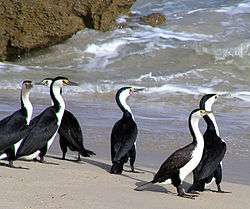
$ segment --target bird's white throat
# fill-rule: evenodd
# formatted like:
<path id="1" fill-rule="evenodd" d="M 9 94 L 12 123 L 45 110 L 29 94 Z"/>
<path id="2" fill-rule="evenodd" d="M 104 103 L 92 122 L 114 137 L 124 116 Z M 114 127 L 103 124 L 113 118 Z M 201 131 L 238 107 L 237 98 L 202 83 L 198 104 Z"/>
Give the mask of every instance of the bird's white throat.
<path id="1" fill-rule="evenodd" d="M 27 115 L 26 122 L 28 126 L 29 124 L 30 123 L 33 111 L 33 107 L 29 99 L 30 91 L 22 91 L 21 95 L 23 104 L 27 111 Z"/>
<path id="2" fill-rule="evenodd" d="M 197 117 L 192 117 L 191 120 L 191 125 L 196 139 L 198 144 L 197 146 L 199 145 L 204 146 L 204 141 L 203 136 L 199 129 L 199 122 L 201 118 Z"/>
<path id="3" fill-rule="evenodd" d="M 56 100 L 58 101 L 59 105 L 59 111 L 55 114 L 57 114 L 58 122 L 57 121 L 58 126 L 60 126 L 62 118 L 64 113 L 65 107 L 65 103 L 63 98 L 60 92 L 62 91 L 60 91 L 61 87 L 60 86 L 54 85 L 52 88 L 52 90 Z"/>
<path id="4" fill-rule="evenodd" d="M 211 120 L 215 128 L 215 129 L 217 136 L 220 136 L 219 130 L 215 117 L 213 113 L 209 113 L 208 116 Z"/>
<path id="5" fill-rule="evenodd" d="M 127 103 L 126 101 L 129 95 L 130 94 L 126 92 L 122 92 L 119 96 L 119 100 L 124 109 L 128 111 L 132 116 L 132 117 L 134 121 L 134 116 L 131 109 Z"/>

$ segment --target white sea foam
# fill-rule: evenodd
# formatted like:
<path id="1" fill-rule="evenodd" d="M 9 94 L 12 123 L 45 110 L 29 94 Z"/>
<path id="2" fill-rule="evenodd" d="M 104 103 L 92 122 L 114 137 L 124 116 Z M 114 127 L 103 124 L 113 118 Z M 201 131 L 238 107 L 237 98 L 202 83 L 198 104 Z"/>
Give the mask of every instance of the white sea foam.
<path id="1" fill-rule="evenodd" d="M 196 10 L 192 10 L 188 12 L 187 13 L 187 14 L 191 14 L 202 11 L 207 10 L 205 9 L 194 9 Z"/>
<path id="2" fill-rule="evenodd" d="M 125 56 L 137 54 L 145 54 L 152 51 L 161 49 L 172 48 L 177 47 L 170 43 L 171 39 L 173 41 L 187 42 L 188 41 L 195 41 L 214 40 L 212 35 L 208 35 L 195 33 L 179 32 L 143 25 L 136 24 L 137 26 L 137 30 L 127 29 L 121 30 L 117 30 L 112 33 L 111 38 L 110 36 L 102 40 L 95 43 L 88 44 L 84 52 L 85 53 L 94 55 L 94 57 L 90 57 L 86 68 L 103 68 L 110 64 L 114 62 L 115 59 L 121 60 Z M 130 45 L 135 49 L 138 43 L 138 50 L 131 50 L 127 52 L 129 53 L 124 53 L 124 47 Z"/>
<path id="3" fill-rule="evenodd" d="M 4 63 L 0 62 L 0 73 L 11 72 L 20 72 L 29 71 L 30 69 L 28 67 L 14 64 L 8 63 Z"/>
<path id="4" fill-rule="evenodd" d="M 235 15 L 239 14 L 250 13 L 250 2 L 243 2 L 245 3 L 240 3 L 234 6 L 224 7 L 221 8 L 214 11 L 221 13 L 226 13 L 230 15 Z"/>
<path id="5" fill-rule="evenodd" d="M 205 71 L 207 69 L 193 69 L 186 72 L 172 74 L 165 76 L 154 76 L 152 72 L 142 75 L 138 78 L 134 79 L 130 79 L 127 81 L 134 82 L 139 82 L 143 81 L 152 80 L 156 82 L 167 81 L 168 81 L 184 77 L 193 76 L 191 77 L 197 76 L 195 77 L 200 77 L 202 76 L 198 73 Z"/>
<path id="6" fill-rule="evenodd" d="M 199 54 L 200 52 L 214 55 L 216 60 L 223 60 L 229 57 L 238 57 L 242 58 L 245 56 L 249 55 L 250 43 L 249 41 L 245 41 L 245 42 L 239 44 L 239 45 L 228 47 L 228 45 L 223 47 L 209 48 L 204 47 L 200 48 L 196 48 L 196 50 Z"/>
<path id="7" fill-rule="evenodd" d="M 165 85 L 158 87 L 153 87 L 147 88 L 146 94 L 147 93 L 162 93 L 179 93 L 184 94 L 197 95 L 207 93 L 211 93 L 215 91 L 211 88 L 196 86 L 187 86 L 187 87 L 179 85 L 169 84 L 165 84 Z"/>
<path id="8" fill-rule="evenodd" d="M 250 92 L 248 91 L 239 91 L 241 92 L 237 92 L 231 93 L 232 97 L 234 97 L 240 99 L 244 101 L 250 102 Z"/>

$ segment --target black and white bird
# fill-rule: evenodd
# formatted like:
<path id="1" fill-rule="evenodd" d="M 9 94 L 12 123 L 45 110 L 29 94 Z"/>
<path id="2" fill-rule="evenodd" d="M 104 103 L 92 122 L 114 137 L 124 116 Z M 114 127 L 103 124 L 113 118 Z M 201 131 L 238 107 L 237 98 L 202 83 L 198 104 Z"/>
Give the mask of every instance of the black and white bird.
<path id="1" fill-rule="evenodd" d="M 78 153 L 78 162 L 80 159 L 80 154 L 84 157 L 89 157 L 96 154 L 93 151 L 86 149 L 83 144 L 83 136 L 82 132 L 81 127 L 76 117 L 69 111 L 65 109 L 61 123 L 60 127 L 58 131 L 59 137 L 59 141 L 62 152 L 62 159 L 66 159 L 65 158 L 67 152 L 67 148 L 68 148 L 72 151 L 77 151 Z M 50 87 L 53 79 L 51 78 L 45 78 L 38 84 L 44 85 Z"/>
<path id="2" fill-rule="evenodd" d="M 219 129 L 214 115 L 212 112 L 203 117 L 207 124 L 207 128 L 203 136 L 204 138 L 204 150 L 202 158 L 199 164 L 193 172 L 193 184 L 188 191 L 204 191 L 205 187 L 205 184 L 210 184 L 214 179 L 217 185 L 218 192 L 223 192 L 221 189 L 220 184 L 222 180 L 222 161 L 224 157 L 226 150 L 226 144 L 224 140 L 220 138 Z M 212 111 L 212 106 L 219 96 L 216 94 L 208 94 L 203 96 L 200 102 L 200 107 L 208 111 Z"/>
<path id="3" fill-rule="evenodd" d="M 136 157 L 136 146 L 135 144 L 138 132 L 136 123 L 131 109 L 126 102 L 127 98 L 132 94 L 139 91 L 143 91 L 143 88 L 126 87 L 122 87 L 117 91 L 116 96 L 116 100 L 117 104 L 123 113 L 122 118 L 116 122 L 112 130 L 111 137 L 111 154 L 112 166 L 110 172 L 112 174 L 121 174 L 123 170 L 123 165 L 130 159 L 131 172 L 135 172 L 134 168 L 134 164 Z"/>
<path id="4" fill-rule="evenodd" d="M 7 159 L 9 162 L 9 166 L 14 168 L 13 164 L 13 160 L 15 159 L 16 152 L 21 143 L 22 139 L 24 138 L 27 133 L 29 124 L 32 116 L 33 110 L 32 104 L 31 103 L 29 99 L 30 92 L 33 86 L 33 82 L 29 80 L 25 80 L 24 82 L 23 80 L 20 98 L 21 102 L 21 107 L 20 109 L 9 116 L 0 121 L 0 150 L 1 156 L 0 154 L 0 159 Z"/>
<path id="5" fill-rule="evenodd" d="M 69 81 L 69 79 L 65 77 L 60 76 L 53 79 L 50 89 L 50 96 L 53 101 L 53 105 L 47 108 L 40 114 L 31 120 L 29 127 L 29 132 L 22 142 L 16 154 L 16 158 L 20 158 L 20 157 L 33 155 L 35 157 L 40 156 L 40 162 L 44 162 L 44 157 L 52 143 L 57 133 L 61 123 L 65 108 L 65 104 L 62 96 L 61 95 L 61 87 L 68 85 L 77 85 L 76 83 Z"/>
<path id="6" fill-rule="evenodd" d="M 144 189 L 147 185 L 151 184 L 160 183 L 171 184 L 177 188 L 178 196 L 189 198 L 193 198 L 195 195 L 185 193 L 185 192 L 181 185 L 186 176 L 190 174 L 196 167 L 199 163 L 202 157 L 204 146 L 204 141 L 203 136 L 199 129 L 199 122 L 201 118 L 210 112 L 200 109 L 196 109 L 191 112 L 189 119 L 189 127 L 191 135 L 193 139 L 193 142 L 178 150 L 168 157 L 164 163 L 163 163 L 158 171 L 155 175 L 152 181 L 151 181 L 136 188 L 135 190 L 140 191 Z"/>

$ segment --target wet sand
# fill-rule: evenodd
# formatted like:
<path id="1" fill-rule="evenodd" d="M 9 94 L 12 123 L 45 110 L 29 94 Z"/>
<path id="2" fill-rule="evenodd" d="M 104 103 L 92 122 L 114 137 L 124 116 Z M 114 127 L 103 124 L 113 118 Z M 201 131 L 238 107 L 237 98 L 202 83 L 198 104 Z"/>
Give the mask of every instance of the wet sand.
<path id="1" fill-rule="evenodd" d="M 15 166 L 20 166 L 27 169 L 17 169 L 1 167 L 1 179 L 0 177 L 1 190 L 0 194 L 1 208 L 10 209 L 22 209 L 26 208 L 33 209 L 42 209 L 46 208 L 61 209 L 67 209 L 71 208 L 78 209 L 86 208 L 91 209 L 134 209 L 138 208 L 145 209 L 153 208 L 166 209 L 179 208 L 183 209 L 187 208 L 198 209 L 202 208 L 211 209 L 229 209 L 246 208 L 250 207 L 249 198 L 250 186 L 223 182 L 222 188 L 233 193 L 221 194 L 215 193 L 210 190 L 202 193 L 194 200 L 186 199 L 178 197 L 174 187 L 170 185 L 166 185 L 162 186 L 158 185 L 152 186 L 144 191 L 139 192 L 134 190 L 135 187 L 146 181 L 151 180 L 153 175 L 156 170 L 143 167 L 136 167 L 141 173 L 136 174 L 127 172 L 120 176 L 112 175 L 108 173 L 110 166 L 109 162 L 95 158 L 85 159 L 78 163 L 71 159 L 66 161 L 59 160 L 57 156 L 47 156 L 48 164 L 42 164 L 35 162 L 22 161 L 20 160 L 15 162 Z M 186 188 L 190 185 L 184 182 L 184 187 Z M 211 185 L 211 189 L 215 189 L 215 185 Z"/>

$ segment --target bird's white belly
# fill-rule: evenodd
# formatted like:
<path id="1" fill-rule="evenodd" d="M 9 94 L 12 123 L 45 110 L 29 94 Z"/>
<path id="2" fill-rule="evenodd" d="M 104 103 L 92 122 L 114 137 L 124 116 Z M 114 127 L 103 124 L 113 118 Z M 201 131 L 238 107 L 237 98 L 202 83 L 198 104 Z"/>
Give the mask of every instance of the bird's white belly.
<path id="1" fill-rule="evenodd" d="M 193 152 L 192 154 L 192 158 L 185 166 L 180 169 L 180 178 L 182 182 L 186 177 L 187 176 L 197 167 L 202 157 L 204 147 L 204 143 L 203 146 L 196 146 L 196 147 Z"/>
<path id="2" fill-rule="evenodd" d="M 22 158 L 31 160 L 32 159 L 37 158 L 40 153 L 40 150 L 39 150 L 35 152 L 34 153 L 27 156 L 22 157 Z"/>
<path id="3" fill-rule="evenodd" d="M 22 138 L 21 140 L 14 144 L 14 150 L 16 156 L 17 151 L 20 146 L 22 141 L 24 140 Z M 4 153 L 0 155 L 0 160 L 6 159 L 7 158 L 7 154 L 5 153 Z"/>
<path id="4" fill-rule="evenodd" d="M 205 187 L 207 187 L 211 185 L 215 180 L 214 176 L 210 182 L 205 184 Z"/>
<path id="5" fill-rule="evenodd" d="M 14 144 L 14 148 L 15 156 L 16 156 L 17 151 L 19 148 L 23 140 L 22 138 L 21 140 Z"/>
<path id="6" fill-rule="evenodd" d="M 172 180 L 171 179 L 167 179 L 166 181 L 159 183 L 159 184 L 163 185 L 172 184 Z"/>
<path id="7" fill-rule="evenodd" d="M 57 133 L 57 130 L 55 133 L 49 141 L 48 140 L 47 147 L 47 151 L 49 149 L 53 142 Z"/>
<path id="8" fill-rule="evenodd" d="M 7 158 L 7 154 L 5 153 L 4 153 L 0 155 L 0 160 L 2 160 L 6 158 Z"/>

